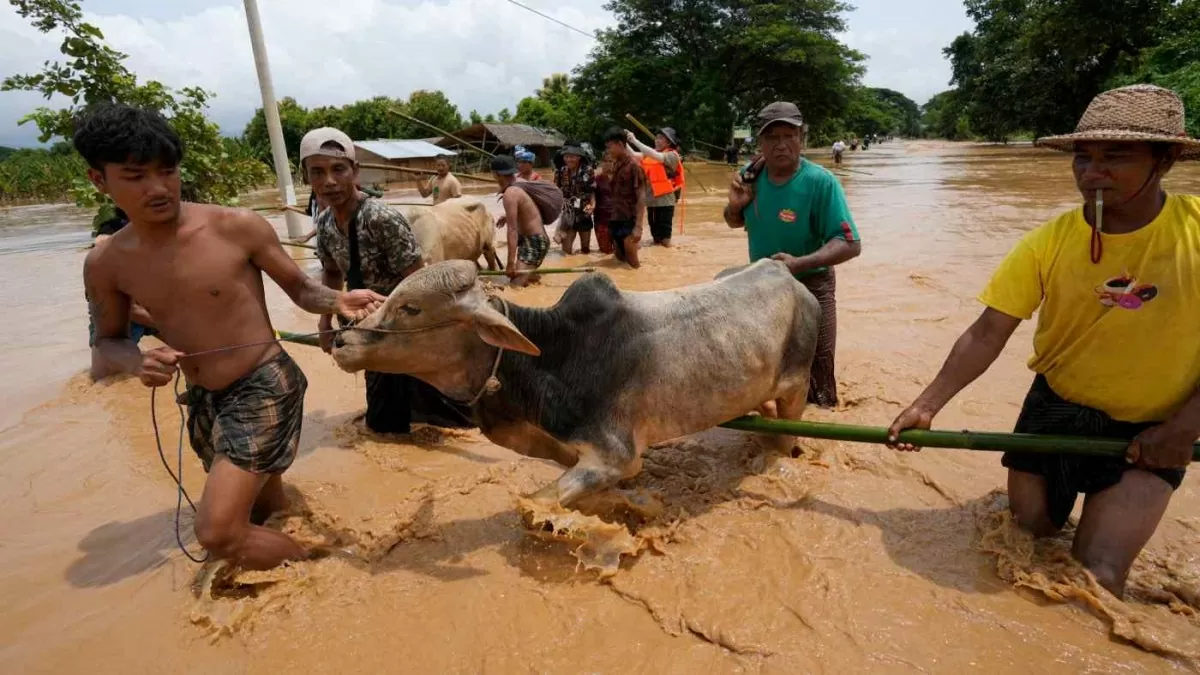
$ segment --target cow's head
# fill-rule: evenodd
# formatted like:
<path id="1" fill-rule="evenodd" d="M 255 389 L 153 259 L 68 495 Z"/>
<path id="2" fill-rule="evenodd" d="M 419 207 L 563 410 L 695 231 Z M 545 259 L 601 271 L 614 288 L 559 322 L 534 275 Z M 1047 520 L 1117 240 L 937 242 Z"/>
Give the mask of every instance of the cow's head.
<path id="1" fill-rule="evenodd" d="M 486 345 L 537 356 L 541 351 L 502 314 L 488 303 L 487 295 L 477 280 L 477 269 L 473 262 L 455 260 L 439 263 L 419 270 L 396 287 L 381 308 L 353 329 L 337 334 L 332 355 L 340 368 L 349 372 L 364 370 L 420 376 L 449 395 L 454 395 L 449 389 L 463 388 L 482 362 L 486 371 L 495 352 Z"/>

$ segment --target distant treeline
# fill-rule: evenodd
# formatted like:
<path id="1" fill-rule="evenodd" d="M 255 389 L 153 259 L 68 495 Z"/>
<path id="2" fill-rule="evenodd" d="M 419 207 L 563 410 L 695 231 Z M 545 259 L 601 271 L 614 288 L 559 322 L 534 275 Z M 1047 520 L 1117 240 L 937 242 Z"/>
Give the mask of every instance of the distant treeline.
<path id="1" fill-rule="evenodd" d="M 1106 89 L 1136 83 L 1155 84 L 1176 90 L 1187 105 L 1189 133 L 1200 134 L 1200 0 L 1097 0 L 1093 2 L 1046 2 L 1038 0 L 965 0 L 967 14 L 975 23 L 975 29 L 956 38 L 943 52 L 951 60 L 953 89 L 937 94 L 921 108 L 925 135 L 956 140 L 976 138 L 1004 142 L 1022 136 L 1038 136 L 1071 131 L 1092 97 Z"/>

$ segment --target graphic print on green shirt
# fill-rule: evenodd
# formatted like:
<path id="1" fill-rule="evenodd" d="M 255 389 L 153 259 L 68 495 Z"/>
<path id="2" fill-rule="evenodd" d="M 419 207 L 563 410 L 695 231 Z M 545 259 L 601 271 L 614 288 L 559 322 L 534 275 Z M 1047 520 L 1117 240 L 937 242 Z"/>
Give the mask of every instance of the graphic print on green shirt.
<path id="1" fill-rule="evenodd" d="M 798 257 L 812 254 L 833 238 L 841 238 L 849 242 L 859 241 L 859 235 L 851 215 L 840 183 L 832 173 L 820 166 L 803 159 L 800 166 L 791 179 L 779 186 L 768 180 L 768 172 L 763 169 L 754 184 L 755 198 L 743 213 L 748 236 L 749 256 L 751 263 L 782 252 Z M 821 272 L 828 268 L 817 268 L 795 276 L 802 277 Z"/>

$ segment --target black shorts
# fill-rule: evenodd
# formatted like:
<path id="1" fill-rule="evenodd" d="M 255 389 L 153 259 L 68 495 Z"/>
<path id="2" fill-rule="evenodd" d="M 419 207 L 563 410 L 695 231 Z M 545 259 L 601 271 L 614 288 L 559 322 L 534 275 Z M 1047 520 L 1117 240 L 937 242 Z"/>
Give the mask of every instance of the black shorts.
<path id="1" fill-rule="evenodd" d="M 608 230 L 614 246 L 614 254 L 620 260 L 625 260 L 625 252 L 624 247 L 625 239 L 632 235 L 636 226 L 636 220 L 611 220 L 608 224 Z"/>
<path id="2" fill-rule="evenodd" d="M 675 209 L 675 205 L 670 206 L 652 207 L 647 208 L 647 219 L 653 240 L 657 243 L 662 241 L 671 239 L 673 230 L 673 220 Z"/>
<path id="3" fill-rule="evenodd" d="M 1038 475 L 1046 479 L 1048 515 L 1055 527 L 1061 527 L 1066 523 L 1079 493 L 1095 494 L 1119 483 L 1125 471 L 1136 467 L 1126 462 L 1124 457 L 1095 457 L 1065 454 L 1042 454 L 1010 451 L 1003 454 L 1002 465 L 1010 469 Z M 1134 423 L 1115 420 L 1102 411 L 1070 402 L 1057 395 L 1049 386 L 1044 376 L 1038 374 L 1029 390 L 1014 431 L 1024 433 L 1111 438 L 1130 440 L 1157 423 Z M 1175 489 L 1179 487 L 1186 471 L 1182 469 L 1158 469 L 1150 471 Z"/>

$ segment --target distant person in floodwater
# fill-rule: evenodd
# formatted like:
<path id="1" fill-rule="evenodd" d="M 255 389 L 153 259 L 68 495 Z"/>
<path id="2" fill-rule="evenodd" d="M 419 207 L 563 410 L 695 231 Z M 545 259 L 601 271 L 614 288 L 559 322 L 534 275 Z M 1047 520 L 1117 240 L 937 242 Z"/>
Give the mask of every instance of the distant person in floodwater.
<path id="1" fill-rule="evenodd" d="M 386 298 L 370 291 L 342 292 L 324 287 L 304 273 L 284 251 L 271 224 L 250 210 L 182 202 L 180 165 L 185 150 L 178 135 L 160 114 L 126 105 L 106 104 L 92 107 L 75 123 L 74 146 L 87 163 L 89 180 L 129 216 L 129 224 L 89 253 L 84 264 L 84 282 L 95 330 L 92 367 L 136 375 L 146 387 L 168 386 L 179 377 L 186 379 L 187 434 L 207 473 L 194 524 L 195 539 L 215 557 L 246 569 L 266 569 L 308 556 L 308 552 L 287 534 L 261 525 L 270 515 L 288 506 L 281 476 L 295 460 L 300 437 L 307 380 L 298 365 L 276 342 L 265 299 L 264 272 L 300 307 L 314 314 L 335 313 L 358 320 L 378 308 Z M 128 334 L 130 308 L 136 301 L 152 314 L 166 346 L 142 353 Z"/>
<path id="2" fill-rule="evenodd" d="M 859 139 L 856 137 L 852 137 L 850 144 L 850 149 L 853 151 L 857 151 L 859 144 Z"/>
<path id="3" fill-rule="evenodd" d="M 776 101 L 759 112 L 759 137 L 763 155 L 733 176 L 724 217 L 730 228 L 746 228 L 751 262 L 769 258 L 785 263 L 794 276 L 812 292 L 820 303 L 822 314 L 816 354 L 812 367 L 808 401 L 827 408 L 836 407 L 838 400 L 835 364 L 837 322 L 835 266 L 857 257 L 861 252 L 861 243 L 840 183 L 830 171 L 803 158 L 807 130 L 799 109 L 792 103 Z"/>
<path id="4" fill-rule="evenodd" d="M 513 157 L 502 155 L 492 159 L 491 169 L 496 179 L 504 209 L 504 215 L 497 221 L 497 227 L 507 228 L 508 258 L 505 270 L 511 285 L 522 287 L 539 280 L 540 276 L 531 272 L 541 266 L 550 248 L 550 241 L 545 227 L 560 218 L 563 207 L 563 194 L 555 184 L 537 181 L 518 180 L 518 168 Z"/>
<path id="5" fill-rule="evenodd" d="M 682 159 L 678 150 L 678 140 L 674 129 L 666 126 L 656 134 L 654 148 L 641 143 L 633 132 L 626 131 L 628 142 L 633 149 L 631 155 L 633 160 L 640 163 L 646 178 L 646 189 L 647 219 L 654 244 L 670 248 L 675 210 L 684 182 Z"/>
<path id="6" fill-rule="evenodd" d="M 157 335 L 154 320 L 144 308 L 136 303 L 131 303 L 129 334 L 132 341 L 136 344 L 144 337 Z M 128 217 L 122 209 L 116 207 L 113 216 L 99 225 L 96 229 L 94 240 L 94 245 L 99 247 L 129 223 Z M 89 316 L 89 347 L 95 347 L 95 324 L 93 319 Z M 110 372 L 101 373 L 97 371 L 94 375 L 98 380 L 116 372 Z"/>
<path id="7" fill-rule="evenodd" d="M 612 217 L 612 194 L 611 175 L 613 168 L 613 164 L 606 151 L 594 172 L 595 178 L 595 206 L 593 215 L 597 246 L 600 252 L 606 254 L 612 254 L 614 250 L 613 243 L 609 229 L 609 224 Z"/>
<path id="8" fill-rule="evenodd" d="M 450 199 L 462 197 L 462 189 L 460 181 L 450 171 L 450 164 L 448 159 L 444 157 L 438 157 L 435 162 L 436 175 L 428 178 L 419 180 L 417 184 L 419 192 L 424 199 L 432 196 L 434 205 L 440 204 Z"/>
<path id="9" fill-rule="evenodd" d="M 839 139 L 832 144 L 832 153 L 835 165 L 841 165 L 846 147 L 845 142 Z"/>
<path id="10" fill-rule="evenodd" d="M 739 148 L 736 141 L 729 143 L 731 144 L 725 148 L 725 159 L 728 164 L 734 165 L 738 162 Z"/>
<path id="11" fill-rule="evenodd" d="M 561 191 L 565 202 L 562 216 L 559 221 L 560 241 L 565 255 L 573 255 L 574 240 L 577 234 L 580 242 L 580 252 L 585 255 L 591 252 L 590 244 L 592 231 L 594 226 L 593 215 L 595 207 L 595 191 L 596 181 L 590 160 L 580 145 L 576 143 L 568 142 L 562 152 L 563 165 L 556 172 L 554 181 Z"/>
<path id="12" fill-rule="evenodd" d="M 1193 456 L 1193 446 L 1200 432 L 1200 197 L 1165 193 L 1161 181 L 1177 161 L 1200 159 L 1200 141 L 1187 137 L 1183 103 L 1174 92 L 1149 85 L 1135 85 L 1102 93 L 1092 100 L 1073 134 L 1039 139 L 1038 145 L 1073 154 L 1074 180 L 1084 203 L 1025 234 L 1001 263 L 980 298 L 986 309 L 957 341 L 933 383 L 893 422 L 889 434 L 898 450 L 919 449 L 895 439 L 904 429 L 929 429 L 936 415 L 957 394 L 984 373 L 997 358 L 1021 322 L 1038 314 L 1029 366 L 1036 374 L 1014 428 L 1021 433 L 1114 438 L 1130 442 L 1123 458 L 1009 451 L 1000 461 L 1008 470 L 1008 505 L 1017 523 L 1036 536 L 1054 536 L 1065 526 L 1080 493 L 1086 494 L 1071 551 L 1107 590 L 1121 597 L 1133 562 L 1154 533 Z"/>
<path id="13" fill-rule="evenodd" d="M 515 157 L 517 168 L 517 175 L 519 179 L 526 181 L 542 181 L 542 176 L 534 170 L 534 164 L 536 157 L 533 152 L 528 151 L 522 148 L 518 148 Z"/>
<path id="14" fill-rule="evenodd" d="M 640 164 L 634 160 L 627 146 L 627 132 L 619 127 L 609 128 L 604 137 L 606 150 L 612 166 L 611 171 L 607 173 L 611 190 L 611 220 L 608 228 L 613 241 L 613 251 L 616 258 L 635 269 L 640 267 L 638 248 L 643 235 L 647 211 L 646 176 Z"/>

